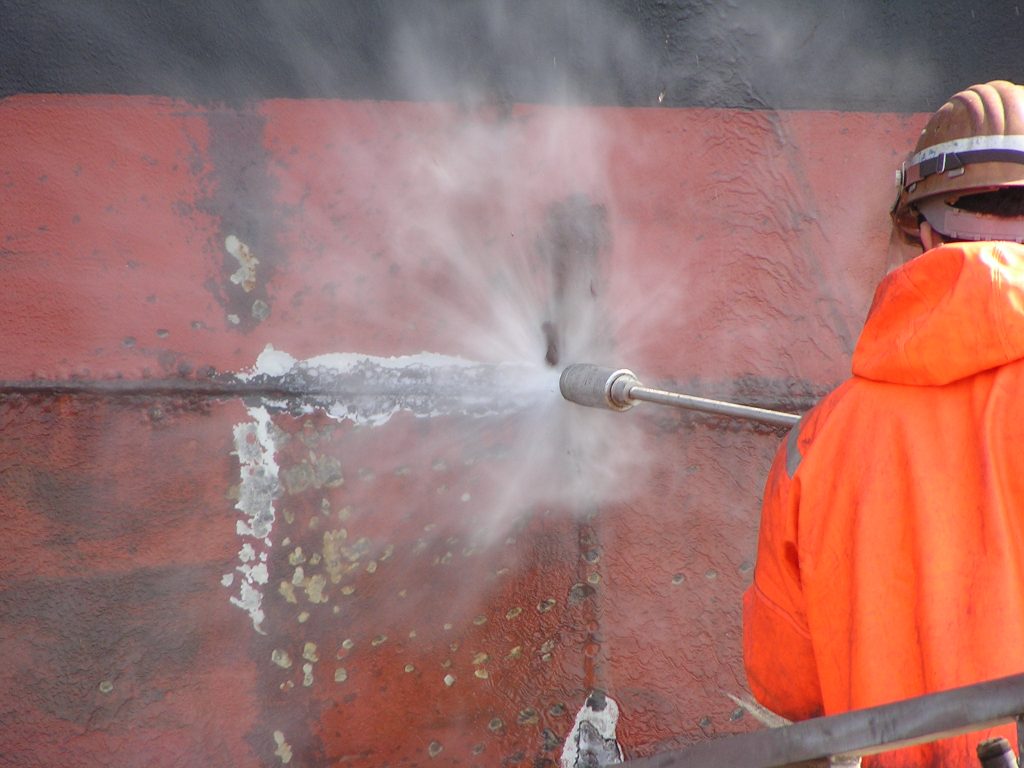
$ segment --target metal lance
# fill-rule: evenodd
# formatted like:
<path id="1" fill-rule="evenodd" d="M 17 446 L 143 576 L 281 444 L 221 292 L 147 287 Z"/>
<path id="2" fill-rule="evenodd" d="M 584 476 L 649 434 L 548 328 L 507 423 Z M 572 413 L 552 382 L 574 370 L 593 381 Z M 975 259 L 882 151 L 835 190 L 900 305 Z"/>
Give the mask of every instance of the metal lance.
<path id="1" fill-rule="evenodd" d="M 800 420 L 799 415 L 657 389 L 644 386 L 633 372 L 627 369 L 612 369 L 590 364 L 573 364 L 566 367 L 561 374 L 559 382 L 560 391 L 565 399 L 584 406 L 621 411 L 627 410 L 640 401 L 644 401 L 707 413 L 751 420 L 778 426 L 792 426 Z"/>

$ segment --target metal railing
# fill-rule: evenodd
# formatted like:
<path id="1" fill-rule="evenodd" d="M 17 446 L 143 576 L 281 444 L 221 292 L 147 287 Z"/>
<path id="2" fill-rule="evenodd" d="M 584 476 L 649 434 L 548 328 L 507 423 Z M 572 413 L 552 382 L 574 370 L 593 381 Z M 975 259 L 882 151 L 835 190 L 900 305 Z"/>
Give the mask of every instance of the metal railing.
<path id="1" fill-rule="evenodd" d="M 1013 721 L 1017 722 L 1018 744 L 1024 743 L 1024 720 L 1024 673 L 871 708 L 798 722 L 787 726 L 742 734 L 696 744 L 685 749 L 623 762 L 624 768 L 782 768 L 838 756 L 851 757 L 873 754 L 981 730 Z"/>

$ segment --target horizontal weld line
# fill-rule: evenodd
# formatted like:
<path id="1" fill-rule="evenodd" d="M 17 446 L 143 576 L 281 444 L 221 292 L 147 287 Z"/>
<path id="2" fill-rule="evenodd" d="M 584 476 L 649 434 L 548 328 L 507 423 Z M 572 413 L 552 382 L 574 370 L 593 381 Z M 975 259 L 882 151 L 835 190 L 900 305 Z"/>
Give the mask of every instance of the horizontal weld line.
<path id="1" fill-rule="evenodd" d="M 136 381 L 118 380 L 61 381 L 43 380 L 19 381 L 0 381 L 0 398 L 4 395 L 56 395 L 67 394 L 104 395 L 195 396 L 215 398 L 248 397 L 284 397 L 291 398 L 338 395 L 325 390 L 291 388 L 281 385 L 235 381 L 194 381 L 162 379 Z"/>

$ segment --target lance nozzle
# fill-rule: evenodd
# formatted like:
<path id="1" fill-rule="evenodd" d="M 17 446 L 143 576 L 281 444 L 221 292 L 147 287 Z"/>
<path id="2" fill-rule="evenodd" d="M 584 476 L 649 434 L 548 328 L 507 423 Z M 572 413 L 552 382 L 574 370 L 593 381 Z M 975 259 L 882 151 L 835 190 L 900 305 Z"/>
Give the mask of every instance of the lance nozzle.
<path id="1" fill-rule="evenodd" d="M 641 384 L 634 373 L 627 369 L 612 369 L 589 364 L 573 364 L 566 367 L 560 376 L 559 385 L 560 391 L 565 399 L 581 405 L 620 411 L 630 409 L 636 403 L 630 396 L 631 387 Z"/>
<path id="2" fill-rule="evenodd" d="M 559 384 L 560 392 L 566 400 L 585 406 L 620 411 L 627 410 L 640 401 L 645 401 L 708 413 L 752 420 L 779 426 L 791 426 L 799 420 L 799 415 L 645 387 L 633 372 L 627 369 L 613 369 L 590 364 L 573 364 L 566 367 L 561 374 Z"/>

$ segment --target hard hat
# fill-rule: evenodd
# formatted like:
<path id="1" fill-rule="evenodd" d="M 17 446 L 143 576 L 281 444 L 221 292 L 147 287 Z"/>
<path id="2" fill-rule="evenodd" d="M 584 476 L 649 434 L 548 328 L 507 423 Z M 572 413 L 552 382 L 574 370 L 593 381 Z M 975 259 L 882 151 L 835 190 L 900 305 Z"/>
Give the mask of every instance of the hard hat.
<path id="1" fill-rule="evenodd" d="M 913 151 L 897 173 L 899 192 L 891 213 L 895 226 L 911 239 L 919 239 L 919 213 L 938 232 L 950 238 L 962 240 L 1005 240 L 1024 241 L 1024 216 L 1010 218 L 969 211 L 955 206 L 958 198 L 1014 186 L 1024 186 L 1024 87 L 1007 81 L 993 81 L 973 86 L 956 94 L 929 119 Z"/>

